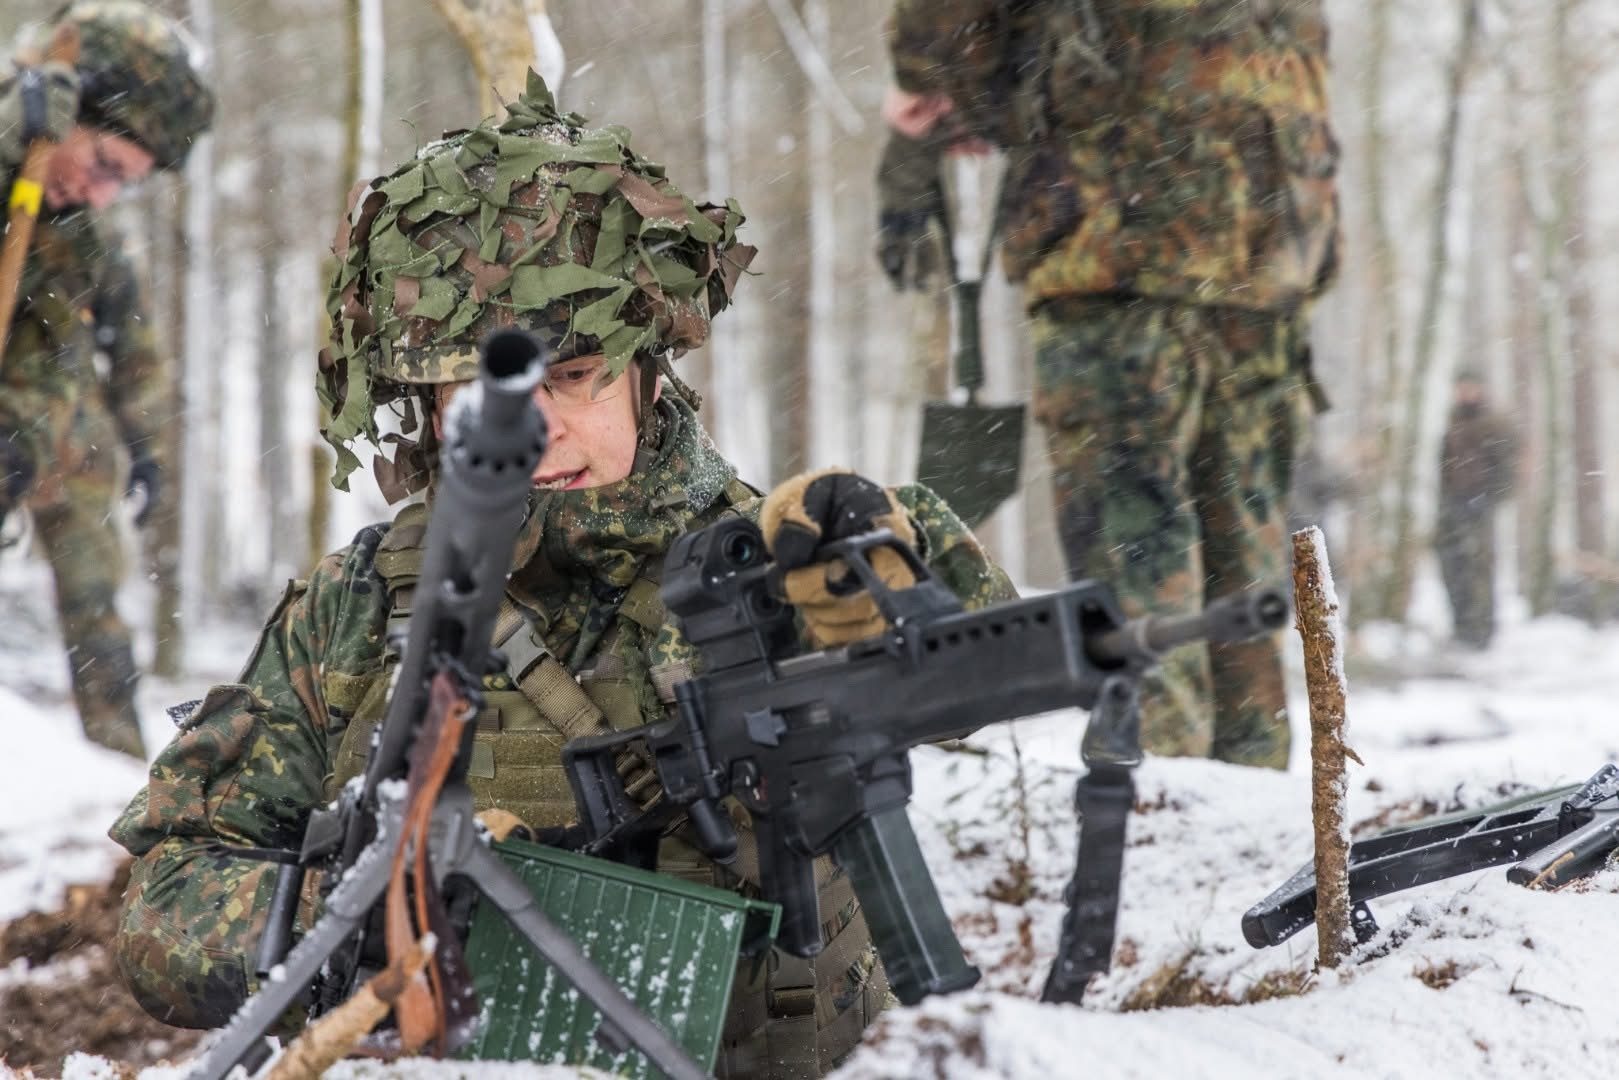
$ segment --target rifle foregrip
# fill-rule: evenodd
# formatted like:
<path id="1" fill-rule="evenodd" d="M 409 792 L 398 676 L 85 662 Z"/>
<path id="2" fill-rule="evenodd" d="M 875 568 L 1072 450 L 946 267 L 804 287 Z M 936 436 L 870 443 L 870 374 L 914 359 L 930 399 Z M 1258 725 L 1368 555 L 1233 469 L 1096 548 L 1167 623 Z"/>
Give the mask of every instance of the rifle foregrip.
<path id="1" fill-rule="evenodd" d="M 857 824 L 837 841 L 835 855 L 850 875 L 866 918 L 893 992 L 904 1005 L 914 1005 L 926 996 L 971 988 L 980 978 L 980 971 L 966 961 L 922 855 L 903 805 L 874 813 Z"/>

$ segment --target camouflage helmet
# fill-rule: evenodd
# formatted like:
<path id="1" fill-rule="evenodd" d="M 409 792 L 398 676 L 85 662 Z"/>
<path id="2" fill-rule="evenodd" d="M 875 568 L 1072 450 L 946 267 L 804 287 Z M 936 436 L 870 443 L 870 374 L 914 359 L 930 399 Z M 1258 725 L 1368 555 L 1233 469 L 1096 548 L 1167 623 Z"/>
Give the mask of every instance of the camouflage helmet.
<path id="1" fill-rule="evenodd" d="M 174 169 L 182 166 L 194 142 L 210 125 L 215 103 L 212 93 L 203 85 L 198 70 L 200 60 L 195 42 L 174 22 L 136 0 L 82 0 L 62 8 L 51 25 L 70 20 L 80 32 L 80 58 L 75 66 L 81 82 L 80 123 L 126 136 L 151 153 L 158 169 Z"/>
<path id="2" fill-rule="evenodd" d="M 320 354 L 319 393 L 326 412 L 322 432 L 339 454 L 334 484 L 346 490 L 347 476 L 359 463 L 349 447 L 358 436 L 381 448 L 375 408 L 393 401 L 410 402 L 424 386 L 476 377 L 478 343 L 494 330 L 515 327 L 536 333 L 554 349 L 557 359 L 602 352 L 614 377 L 637 355 L 662 363 L 706 342 L 712 317 L 728 305 L 736 282 L 755 252 L 735 239 L 744 216 L 736 202 L 697 206 L 666 179 L 663 168 L 633 153 L 623 128 L 586 129 L 582 116 L 559 113 L 544 82 L 531 71 L 524 94 L 506 107 L 506 119 L 448 134 L 387 176 L 356 187 L 333 246 L 339 265 L 326 293 L 331 342 Z M 411 410 L 404 421 L 407 434 L 416 422 Z"/>

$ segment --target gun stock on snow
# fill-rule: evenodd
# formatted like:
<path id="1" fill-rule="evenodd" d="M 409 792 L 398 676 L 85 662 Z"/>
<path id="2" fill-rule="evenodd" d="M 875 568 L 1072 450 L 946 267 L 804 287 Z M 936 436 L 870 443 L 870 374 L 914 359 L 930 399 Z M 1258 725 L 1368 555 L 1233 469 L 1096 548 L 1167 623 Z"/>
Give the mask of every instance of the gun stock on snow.
<path id="1" fill-rule="evenodd" d="M 756 525 L 730 518 L 681 538 L 666 561 L 662 598 L 703 656 L 703 674 L 675 686 L 678 715 L 657 724 L 570 741 L 563 754 L 592 852 L 627 857 L 637 840 L 656 835 L 677 809 L 686 813 L 700 848 L 722 863 L 737 855 L 739 834 L 719 800 L 734 795 L 751 813 L 764 898 L 784 908 L 778 945 L 799 956 L 815 955 L 822 944 L 812 859 L 830 852 L 850 875 L 893 989 L 903 1003 L 972 986 L 980 974 L 965 959 L 923 860 L 905 809 L 911 793 L 910 749 L 993 723 L 1075 705 L 1092 711 L 1081 754 L 1089 768 L 1075 792 L 1082 823 L 1079 865 L 1069 886 L 1060 952 L 1045 990 L 1045 1000 L 1078 1001 L 1092 975 L 1107 969 L 1112 949 L 1125 819 L 1135 799 L 1131 770 L 1140 761 L 1137 692 L 1140 677 L 1167 650 L 1196 640 L 1235 641 L 1276 630 L 1288 616 L 1285 596 L 1268 587 L 1226 597 L 1199 615 L 1125 620 L 1107 586 L 1085 581 L 1045 596 L 1002 603 L 969 614 L 910 549 L 885 529 L 830 546 L 875 597 L 892 628 L 877 638 L 799 656 L 793 609 L 780 601 L 780 584 Z M 627 797 L 615 763 L 623 749 L 644 745 L 666 794 L 665 805 L 645 812 Z M 880 545 L 896 549 L 917 576 L 915 587 L 889 591 L 871 568 L 868 554 Z"/>

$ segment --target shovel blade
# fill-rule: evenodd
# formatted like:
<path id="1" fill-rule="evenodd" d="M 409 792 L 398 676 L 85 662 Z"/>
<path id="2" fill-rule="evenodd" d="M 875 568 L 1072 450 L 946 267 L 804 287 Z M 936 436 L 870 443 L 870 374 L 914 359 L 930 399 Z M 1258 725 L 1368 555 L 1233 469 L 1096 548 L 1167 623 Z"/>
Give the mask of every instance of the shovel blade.
<path id="1" fill-rule="evenodd" d="M 1023 442 L 1025 409 L 1022 405 L 1004 406 L 954 405 L 944 402 L 929 402 L 924 407 L 921 451 L 917 479 L 939 493 L 970 527 L 978 527 L 1003 501 L 1018 491 Z"/>

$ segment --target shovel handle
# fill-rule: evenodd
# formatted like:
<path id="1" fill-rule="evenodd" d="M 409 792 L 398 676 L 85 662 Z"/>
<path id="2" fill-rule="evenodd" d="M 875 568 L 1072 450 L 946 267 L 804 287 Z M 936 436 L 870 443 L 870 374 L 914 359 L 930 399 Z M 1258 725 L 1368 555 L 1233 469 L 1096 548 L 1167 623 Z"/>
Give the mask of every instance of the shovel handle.
<path id="1" fill-rule="evenodd" d="M 984 380 L 979 317 L 981 283 L 977 281 L 958 281 L 954 287 L 957 339 L 955 363 L 957 385 L 968 391 L 969 404 L 976 404 L 976 393 L 983 386 Z"/>
<path id="2" fill-rule="evenodd" d="M 44 179 L 53 144 L 47 139 L 37 137 L 27 149 L 24 161 L 6 196 L 7 225 L 0 251 L 0 364 L 3 360 L 25 263 L 32 240 L 35 222 L 41 210 Z M 80 35 L 76 25 L 65 21 L 58 26 L 49 43 L 45 59 L 70 65 L 77 64 L 80 48 Z"/>

